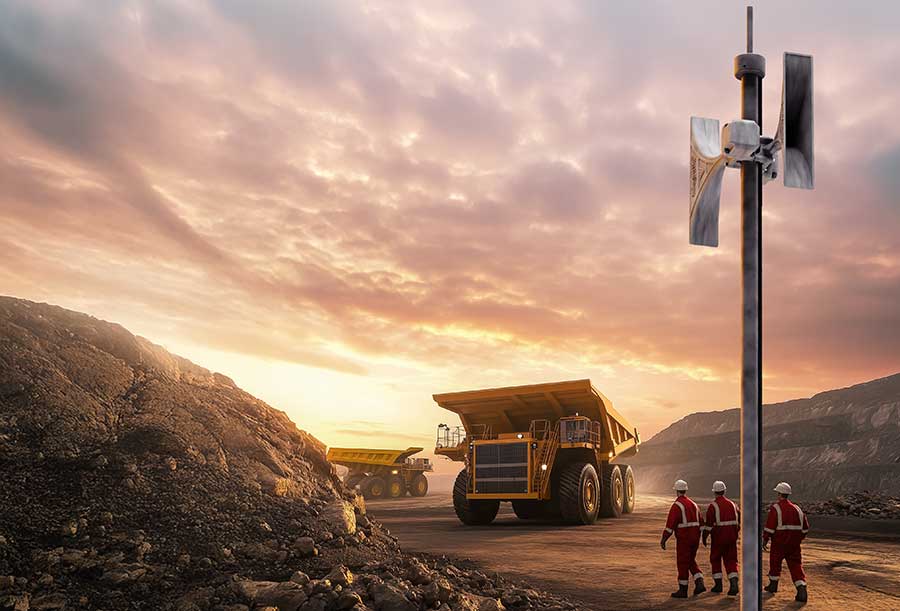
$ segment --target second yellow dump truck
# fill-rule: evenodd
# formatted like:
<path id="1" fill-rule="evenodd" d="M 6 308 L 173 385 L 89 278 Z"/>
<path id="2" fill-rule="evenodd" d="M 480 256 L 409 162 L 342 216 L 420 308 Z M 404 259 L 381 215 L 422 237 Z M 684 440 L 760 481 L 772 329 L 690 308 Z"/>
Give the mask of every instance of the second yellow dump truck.
<path id="1" fill-rule="evenodd" d="M 636 453 L 640 443 L 638 432 L 588 380 L 583 380 L 468 391 L 433 395 L 436 404 L 457 414 L 462 422 L 462 428 L 439 424 L 435 453 L 466 464 L 456 479 L 453 491 L 454 509 L 460 520 L 467 525 L 489 524 L 495 518 L 501 501 L 510 501 L 517 516 L 522 519 L 557 518 L 574 524 L 592 524 L 598 516 L 615 517 L 633 511 L 635 504 L 635 481 L 632 469 L 619 461 Z"/>
<path id="2" fill-rule="evenodd" d="M 344 478 L 345 484 L 351 488 L 358 487 L 366 499 L 403 497 L 408 493 L 412 496 L 425 496 L 428 491 L 428 481 L 424 473 L 434 470 L 429 458 L 411 458 L 415 454 L 422 451 L 422 447 L 411 447 L 404 450 L 350 448 L 330 448 L 326 456 L 329 461 L 348 468 L 348 472 Z"/>

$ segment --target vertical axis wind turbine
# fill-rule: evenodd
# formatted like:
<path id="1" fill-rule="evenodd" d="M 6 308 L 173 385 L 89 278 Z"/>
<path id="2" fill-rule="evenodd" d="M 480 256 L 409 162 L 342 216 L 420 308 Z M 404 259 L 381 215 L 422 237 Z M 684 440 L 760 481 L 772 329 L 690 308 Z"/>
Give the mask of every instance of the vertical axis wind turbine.
<path id="1" fill-rule="evenodd" d="M 740 459 L 742 520 L 741 531 L 741 611 L 760 611 L 762 607 L 762 564 L 760 507 L 762 478 L 762 335 L 761 316 L 762 294 L 762 185 L 778 177 L 779 154 L 783 159 L 783 180 L 786 187 L 812 189 L 814 185 L 812 56 L 785 52 L 780 120 L 774 138 L 762 136 L 762 81 L 765 75 L 765 57 L 753 52 L 753 7 L 747 6 L 747 52 L 734 58 L 734 75 L 741 83 L 741 119 L 725 124 L 720 133 L 718 120 L 691 116 L 689 240 L 692 245 L 718 247 L 718 222 L 722 180 L 726 167 L 741 169 L 742 352 L 741 393 L 741 438 Z"/>

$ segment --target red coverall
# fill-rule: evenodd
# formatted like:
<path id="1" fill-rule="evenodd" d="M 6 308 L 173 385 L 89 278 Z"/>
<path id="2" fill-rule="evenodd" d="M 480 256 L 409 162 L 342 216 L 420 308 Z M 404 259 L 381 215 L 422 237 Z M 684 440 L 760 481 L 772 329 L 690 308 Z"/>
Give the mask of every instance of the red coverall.
<path id="1" fill-rule="evenodd" d="M 763 533 L 763 542 L 771 541 L 769 579 L 773 581 L 779 580 L 783 560 L 786 560 L 791 576 L 796 586 L 807 585 L 804 571 L 802 566 L 801 543 L 809 531 L 809 523 L 807 518 L 798 506 L 787 499 L 783 498 L 770 507 Z"/>
<path id="2" fill-rule="evenodd" d="M 723 560 L 728 579 L 738 576 L 737 544 L 739 533 L 739 511 L 733 501 L 723 495 L 717 496 L 707 509 L 704 530 L 711 532 L 710 559 L 713 575 L 713 579 L 723 579 L 722 566 Z"/>
<path id="3" fill-rule="evenodd" d="M 662 538 L 665 542 L 674 532 L 676 539 L 676 557 L 679 585 L 687 586 L 690 579 L 702 578 L 703 574 L 696 562 L 696 556 L 700 543 L 700 513 L 698 505 L 685 495 L 677 498 L 670 509 Z"/>

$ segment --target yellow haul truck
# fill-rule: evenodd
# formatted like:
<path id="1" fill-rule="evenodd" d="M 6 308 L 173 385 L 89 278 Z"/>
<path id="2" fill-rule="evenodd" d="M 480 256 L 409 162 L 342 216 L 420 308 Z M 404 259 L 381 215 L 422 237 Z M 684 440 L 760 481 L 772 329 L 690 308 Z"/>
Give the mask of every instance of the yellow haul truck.
<path id="1" fill-rule="evenodd" d="M 510 501 L 517 516 L 522 519 L 554 518 L 577 524 L 592 524 L 598 516 L 615 517 L 633 511 L 635 503 L 635 483 L 632 468 L 617 461 L 637 453 L 640 442 L 638 432 L 589 381 L 584 380 L 439 394 L 432 396 L 438 405 L 457 414 L 463 424 L 462 428 L 439 424 L 435 453 L 466 464 L 456 479 L 453 492 L 454 508 L 459 519 L 466 525 L 488 524 L 495 518 L 501 501 Z"/>
<path id="2" fill-rule="evenodd" d="M 422 447 L 411 447 L 403 450 L 341 448 L 330 448 L 327 453 L 327 458 L 330 462 L 347 467 L 349 470 L 344 479 L 345 484 L 351 488 L 358 487 L 365 498 L 395 498 L 403 496 L 408 492 L 412 496 L 426 496 L 428 489 L 428 482 L 425 473 L 433 470 L 433 466 L 428 458 L 412 458 L 412 455 L 422 451 Z"/>

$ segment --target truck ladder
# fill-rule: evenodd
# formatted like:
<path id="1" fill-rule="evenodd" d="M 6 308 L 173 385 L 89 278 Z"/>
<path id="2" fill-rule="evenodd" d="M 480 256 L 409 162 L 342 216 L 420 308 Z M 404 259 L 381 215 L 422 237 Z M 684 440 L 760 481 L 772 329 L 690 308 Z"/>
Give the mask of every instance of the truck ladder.
<path id="1" fill-rule="evenodd" d="M 534 467 L 534 474 L 533 489 L 538 490 L 542 498 L 546 498 L 551 478 L 551 469 L 559 444 L 559 431 L 558 426 L 554 426 L 547 434 L 539 452 L 538 453 Z M 547 470 L 540 469 L 543 464 L 549 465 Z"/>

